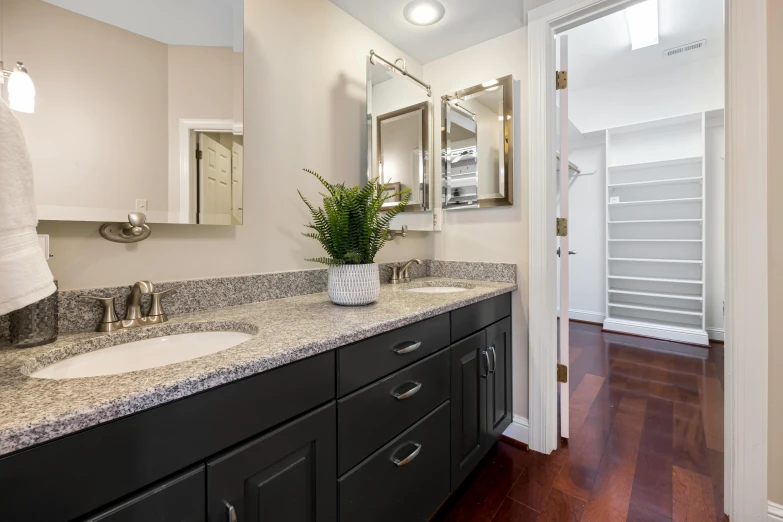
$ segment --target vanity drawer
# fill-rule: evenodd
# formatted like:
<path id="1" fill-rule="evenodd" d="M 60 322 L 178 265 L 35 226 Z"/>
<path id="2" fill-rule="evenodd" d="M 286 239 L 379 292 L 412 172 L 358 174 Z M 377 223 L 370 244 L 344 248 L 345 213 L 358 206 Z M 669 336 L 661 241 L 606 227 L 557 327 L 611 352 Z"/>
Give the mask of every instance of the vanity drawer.
<path id="1" fill-rule="evenodd" d="M 449 494 L 449 403 L 446 402 L 339 480 L 340 522 L 401 522 L 426 521 Z"/>
<path id="2" fill-rule="evenodd" d="M 346 472 L 381 446 L 449 398 L 450 384 L 450 362 L 449 349 L 445 349 L 338 401 L 338 471 L 340 475 Z"/>
<path id="3" fill-rule="evenodd" d="M 472 334 L 504 318 L 511 315 L 511 294 L 507 293 L 452 311 L 451 314 L 451 341 L 455 342 Z"/>
<path id="4" fill-rule="evenodd" d="M 338 396 L 343 396 L 396 371 L 449 345 L 449 313 L 439 316 L 361 341 L 338 350 Z"/>

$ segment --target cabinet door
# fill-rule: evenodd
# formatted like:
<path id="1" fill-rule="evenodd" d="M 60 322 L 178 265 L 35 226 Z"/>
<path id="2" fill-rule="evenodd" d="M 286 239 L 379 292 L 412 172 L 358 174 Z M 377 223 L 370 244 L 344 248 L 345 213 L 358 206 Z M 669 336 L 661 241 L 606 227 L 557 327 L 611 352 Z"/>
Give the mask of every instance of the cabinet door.
<path id="1" fill-rule="evenodd" d="M 488 449 L 487 443 L 486 398 L 488 367 L 488 358 L 485 331 L 481 331 L 453 345 L 451 349 L 451 432 L 451 485 L 452 491 L 465 478 L 480 460 Z"/>
<path id="2" fill-rule="evenodd" d="M 133 522 L 137 521 L 154 522 L 203 522 L 205 518 L 205 503 L 204 492 L 205 476 L 204 465 L 200 466 L 177 476 L 169 479 L 106 510 L 102 510 L 99 514 L 88 517 L 84 522 Z"/>
<path id="3" fill-rule="evenodd" d="M 490 362 L 490 369 L 487 379 L 487 431 L 490 438 L 490 444 L 494 443 L 511 423 L 513 415 L 512 402 L 512 362 L 511 337 L 511 323 L 510 318 L 506 318 L 486 328 L 486 339 Z"/>
<path id="4" fill-rule="evenodd" d="M 330 404 L 255 439 L 207 463 L 208 521 L 213 522 L 233 522 L 231 510 L 238 522 L 332 522 L 336 520 L 336 409 L 334 403 Z"/>

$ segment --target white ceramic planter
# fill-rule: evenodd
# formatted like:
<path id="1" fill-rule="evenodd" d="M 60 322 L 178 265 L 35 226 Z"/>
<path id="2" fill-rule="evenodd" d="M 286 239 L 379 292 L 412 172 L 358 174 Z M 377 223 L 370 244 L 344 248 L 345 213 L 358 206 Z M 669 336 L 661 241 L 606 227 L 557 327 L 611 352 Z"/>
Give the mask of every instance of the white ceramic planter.
<path id="1" fill-rule="evenodd" d="M 378 298 L 380 291 L 379 269 L 376 263 L 371 264 L 328 266 L 328 296 L 335 304 L 351 306 L 366 305 L 375 302 Z"/>

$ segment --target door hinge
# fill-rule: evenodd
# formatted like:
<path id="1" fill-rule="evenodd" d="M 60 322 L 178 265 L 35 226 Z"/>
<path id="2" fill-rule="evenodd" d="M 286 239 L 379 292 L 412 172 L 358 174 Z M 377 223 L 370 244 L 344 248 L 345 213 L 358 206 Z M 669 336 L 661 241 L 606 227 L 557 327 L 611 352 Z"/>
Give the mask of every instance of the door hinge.
<path id="1" fill-rule="evenodd" d="M 203 151 L 199 150 L 196 150 L 196 159 L 198 160 L 202 160 L 203 156 Z"/>
<path id="2" fill-rule="evenodd" d="M 557 218 L 556 225 L 556 235 L 559 237 L 563 237 L 568 236 L 568 222 L 567 218 Z"/>
<path id="3" fill-rule="evenodd" d="M 568 71 L 556 71 L 556 90 L 562 90 L 568 88 Z"/>
<path id="4" fill-rule="evenodd" d="M 557 383 L 568 383 L 568 367 L 562 364 L 557 364 Z"/>

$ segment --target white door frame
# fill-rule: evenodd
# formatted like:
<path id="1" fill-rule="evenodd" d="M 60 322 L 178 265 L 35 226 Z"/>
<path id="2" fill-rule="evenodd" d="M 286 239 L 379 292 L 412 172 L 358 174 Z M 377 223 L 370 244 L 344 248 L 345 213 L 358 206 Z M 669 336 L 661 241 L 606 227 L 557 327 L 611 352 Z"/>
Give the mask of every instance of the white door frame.
<path id="1" fill-rule="evenodd" d="M 191 160 L 193 145 L 192 139 L 194 132 L 231 132 L 238 135 L 243 134 L 243 122 L 238 122 L 228 119 L 180 119 L 178 124 L 179 130 L 179 170 L 176 174 L 172 173 L 170 181 L 170 200 L 174 194 L 178 194 L 179 204 L 179 223 L 190 223 L 191 199 L 190 193 L 192 174 L 191 169 L 194 164 Z"/>
<path id="2" fill-rule="evenodd" d="M 726 56 L 726 328 L 726 449 L 725 495 L 727 512 L 733 520 L 763 520 L 767 511 L 767 365 L 768 358 L 767 265 L 767 101 L 766 64 L 766 0 L 726 0 L 727 27 Z M 556 249 L 555 122 L 555 34 L 639 2 L 635 0 L 556 0 L 529 12 L 528 47 L 530 261 L 529 270 L 529 398 L 530 448 L 549 454 L 557 445 L 557 384 L 556 379 L 557 347 L 556 324 L 557 266 L 553 253 Z"/>

